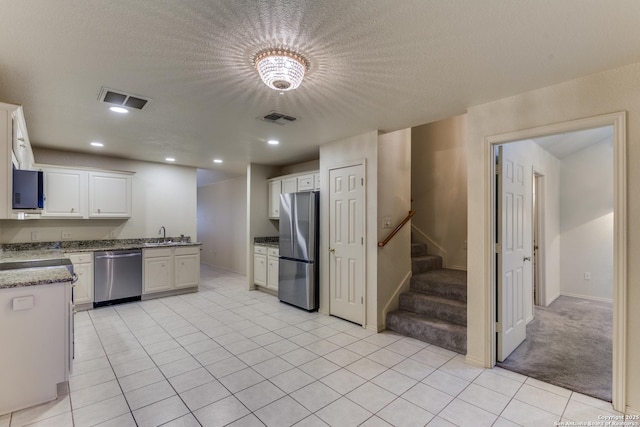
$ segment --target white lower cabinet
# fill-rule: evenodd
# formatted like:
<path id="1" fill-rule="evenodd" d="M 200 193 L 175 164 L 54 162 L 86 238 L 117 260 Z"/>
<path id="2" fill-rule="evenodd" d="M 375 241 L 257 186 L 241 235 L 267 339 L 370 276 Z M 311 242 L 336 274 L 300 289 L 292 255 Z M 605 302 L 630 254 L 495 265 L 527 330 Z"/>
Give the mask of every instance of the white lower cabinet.
<path id="1" fill-rule="evenodd" d="M 172 252 L 171 248 L 143 249 L 143 256 L 144 261 L 143 268 L 143 293 L 145 294 L 157 292 L 168 291 L 173 288 L 172 271 Z"/>
<path id="2" fill-rule="evenodd" d="M 254 284 L 266 287 L 267 283 L 267 248 L 263 246 L 254 246 Z"/>
<path id="3" fill-rule="evenodd" d="M 72 355 L 72 323 L 71 282 L 0 289 L 0 337 L 2 337 L 2 349 L 0 353 L 0 415 L 56 399 L 57 395 L 57 384 L 68 380 L 69 368 Z"/>
<path id="4" fill-rule="evenodd" d="M 198 247 L 194 248 L 191 247 L 187 248 L 174 248 L 174 262 L 175 280 L 174 284 L 175 288 L 181 288 L 198 286 L 200 278 L 200 251 Z"/>
<path id="5" fill-rule="evenodd" d="M 267 288 L 277 291 L 278 289 L 279 261 L 279 248 L 268 248 L 267 263 Z"/>
<path id="6" fill-rule="evenodd" d="M 279 258 L 279 249 L 265 246 L 255 245 L 254 248 L 254 284 L 276 291 L 278 290 Z"/>
<path id="7" fill-rule="evenodd" d="M 94 298 L 93 294 L 94 288 L 94 275 L 93 252 L 87 253 L 68 253 L 64 255 L 69 258 L 73 265 L 74 272 L 77 276 L 77 280 L 73 288 L 74 303 L 78 305 L 89 304 L 93 303 Z"/>
<path id="8" fill-rule="evenodd" d="M 143 273 L 144 280 L 143 287 L 143 294 L 148 294 L 198 286 L 200 277 L 200 251 L 199 247 L 179 247 L 175 248 L 151 248 L 143 250 L 143 256 L 144 260 Z"/>

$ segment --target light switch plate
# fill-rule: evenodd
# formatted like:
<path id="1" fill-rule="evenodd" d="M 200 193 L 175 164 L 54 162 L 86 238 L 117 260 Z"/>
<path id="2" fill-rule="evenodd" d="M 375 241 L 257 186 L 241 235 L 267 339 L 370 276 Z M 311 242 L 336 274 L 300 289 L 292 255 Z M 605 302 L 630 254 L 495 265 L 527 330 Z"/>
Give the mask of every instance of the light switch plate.
<path id="1" fill-rule="evenodd" d="M 71 232 L 64 232 L 64 230 L 61 234 L 61 238 L 64 240 L 66 240 L 71 239 L 72 235 L 71 236 Z"/>
<path id="2" fill-rule="evenodd" d="M 32 232 L 31 233 L 31 241 L 38 241 L 39 239 L 39 232 L 35 231 L 34 231 Z"/>

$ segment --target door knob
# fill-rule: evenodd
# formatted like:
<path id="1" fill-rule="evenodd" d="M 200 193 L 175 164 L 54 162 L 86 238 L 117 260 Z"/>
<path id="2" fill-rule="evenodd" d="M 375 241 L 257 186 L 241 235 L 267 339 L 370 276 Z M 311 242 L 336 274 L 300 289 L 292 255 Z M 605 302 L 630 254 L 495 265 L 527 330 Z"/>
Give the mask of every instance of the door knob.
<path id="1" fill-rule="evenodd" d="M 526 261 L 531 261 L 531 257 L 529 257 L 525 256 L 524 258 L 523 256 L 523 262 Z"/>
<path id="2" fill-rule="evenodd" d="M 329 248 L 329 252 L 331 253 L 335 253 L 335 249 L 333 248 Z"/>

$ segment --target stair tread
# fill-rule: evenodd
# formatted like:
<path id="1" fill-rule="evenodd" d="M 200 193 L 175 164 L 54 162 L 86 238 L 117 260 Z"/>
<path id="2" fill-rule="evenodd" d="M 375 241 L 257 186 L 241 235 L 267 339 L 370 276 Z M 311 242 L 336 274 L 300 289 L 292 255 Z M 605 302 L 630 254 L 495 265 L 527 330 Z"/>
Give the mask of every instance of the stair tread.
<path id="1" fill-rule="evenodd" d="M 460 325 L 423 315 L 403 310 L 397 310 L 387 314 L 387 325 L 390 329 L 400 333 L 462 354 L 466 354 L 466 347 L 467 327 Z"/>
<path id="2" fill-rule="evenodd" d="M 467 282 L 467 271 L 448 269 L 438 269 L 436 270 L 432 270 L 421 273 L 416 274 L 415 276 L 421 276 L 425 278 L 449 284 L 460 285 L 466 286 Z"/>
<path id="3" fill-rule="evenodd" d="M 464 331 L 466 334 L 466 326 L 460 325 L 443 320 L 420 314 L 404 310 L 396 310 L 387 314 L 392 315 L 396 315 L 402 317 L 406 317 L 422 321 L 423 322 L 435 325 L 446 326 L 459 331 Z"/>
<path id="4" fill-rule="evenodd" d="M 425 299 L 444 304 L 456 307 L 463 308 L 467 306 L 466 302 L 464 302 L 446 297 L 430 294 L 423 292 L 411 290 L 403 294 L 415 296 L 416 298 L 420 298 Z"/>

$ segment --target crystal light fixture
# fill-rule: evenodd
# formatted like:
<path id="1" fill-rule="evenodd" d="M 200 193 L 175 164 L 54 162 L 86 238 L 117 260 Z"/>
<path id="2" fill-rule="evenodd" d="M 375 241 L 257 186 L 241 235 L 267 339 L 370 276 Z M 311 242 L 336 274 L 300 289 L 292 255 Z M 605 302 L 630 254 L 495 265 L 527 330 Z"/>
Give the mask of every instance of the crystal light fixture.
<path id="1" fill-rule="evenodd" d="M 298 53 L 288 49 L 270 48 L 261 51 L 254 56 L 254 65 L 264 83 L 270 88 L 281 91 L 287 91 L 292 90 L 298 87 L 302 81 L 305 73 L 308 69 L 309 65 L 305 57 Z"/>

